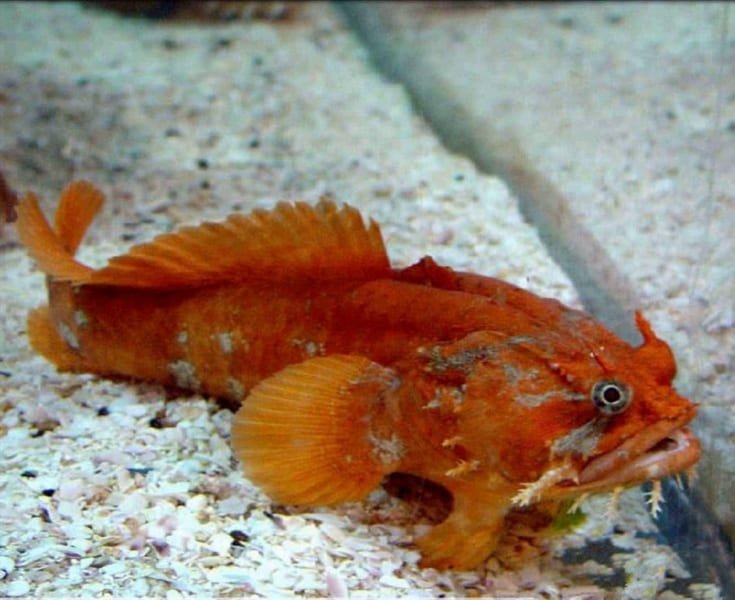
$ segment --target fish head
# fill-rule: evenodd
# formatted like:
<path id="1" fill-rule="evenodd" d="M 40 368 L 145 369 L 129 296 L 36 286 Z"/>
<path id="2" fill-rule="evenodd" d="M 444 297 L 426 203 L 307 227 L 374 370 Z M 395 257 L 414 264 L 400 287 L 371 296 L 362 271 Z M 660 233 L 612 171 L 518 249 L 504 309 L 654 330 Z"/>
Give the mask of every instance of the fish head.
<path id="1" fill-rule="evenodd" d="M 589 317 L 580 318 L 575 331 L 541 331 L 512 336 L 490 331 L 475 332 L 446 348 L 443 365 L 464 370 L 463 401 L 458 417 L 458 428 L 467 452 L 510 481 L 520 484 L 537 481 L 532 500 L 572 497 L 585 492 L 599 492 L 667 476 L 691 467 L 699 459 L 699 443 L 687 426 L 696 413 L 696 405 L 676 392 L 672 384 L 677 369 L 674 357 L 666 342 L 657 338 L 641 314 L 635 317 L 644 342 L 638 347 L 632 347 Z"/>
<path id="2" fill-rule="evenodd" d="M 641 346 L 632 347 L 606 332 L 611 342 L 609 349 L 605 346 L 591 350 L 591 359 L 600 367 L 597 377 L 584 378 L 590 401 L 598 413 L 594 419 L 552 444 L 553 464 L 559 465 L 559 460 L 573 466 L 569 475 L 542 492 L 545 497 L 554 498 L 575 496 L 581 493 L 607 491 L 618 487 L 636 485 L 649 480 L 657 480 L 690 469 L 700 458 L 700 443 L 688 426 L 697 413 L 697 405 L 677 392 L 673 385 L 677 370 L 674 355 L 666 342 L 657 337 L 642 313 L 636 313 L 636 324 L 643 338 Z"/>

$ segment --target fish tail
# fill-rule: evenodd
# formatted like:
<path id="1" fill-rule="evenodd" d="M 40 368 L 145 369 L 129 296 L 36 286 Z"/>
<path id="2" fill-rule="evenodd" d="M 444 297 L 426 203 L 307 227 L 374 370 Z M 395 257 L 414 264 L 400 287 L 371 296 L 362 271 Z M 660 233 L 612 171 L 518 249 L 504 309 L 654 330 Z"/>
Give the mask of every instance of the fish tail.
<path id="1" fill-rule="evenodd" d="M 74 255 L 85 233 L 104 201 L 104 196 L 95 186 L 85 181 L 76 181 L 69 184 L 62 192 L 56 214 L 53 228 L 41 211 L 36 194 L 28 193 L 17 206 L 17 229 L 19 238 L 42 271 L 56 279 L 79 284 L 87 279 L 93 270 L 74 259 Z"/>
<path id="2" fill-rule="evenodd" d="M 276 501 L 289 504 L 323 505 L 362 499 L 377 486 L 385 475 L 396 470 L 401 458 L 401 441 L 385 432 L 385 419 L 381 417 L 382 400 L 397 380 L 395 373 L 361 356 L 331 355 L 311 359 L 289 366 L 255 386 L 236 415 L 233 423 L 232 438 L 233 447 L 242 464 L 246 476 Z"/>

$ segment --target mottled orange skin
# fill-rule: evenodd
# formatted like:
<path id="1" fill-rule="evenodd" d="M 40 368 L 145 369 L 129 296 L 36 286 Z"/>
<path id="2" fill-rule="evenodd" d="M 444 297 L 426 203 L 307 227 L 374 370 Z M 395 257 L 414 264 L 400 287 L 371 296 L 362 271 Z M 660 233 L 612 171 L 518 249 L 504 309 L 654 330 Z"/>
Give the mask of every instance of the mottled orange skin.
<path id="1" fill-rule="evenodd" d="M 426 258 L 406 270 L 385 270 L 379 277 L 331 280 L 245 281 L 169 289 L 141 289 L 110 285 L 78 285 L 49 277 L 49 318 L 42 309 L 31 317 L 30 330 L 34 345 L 63 369 L 133 377 L 186 388 L 240 402 L 255 385 L 285 368 L 317 356 L 344 355 L 364 357 L 384 370 L 381 376 L 348 385 L 371 384 L 356 395 L 355 418 L 346 415 L 340 427 L 368 450 L 363 456 L 358 453 L 334 473 L 363 477 L 357 496 L 378 483 L 383 473 L 398 471 L 418 475 L 445 486 L 453 495 L 453 509 L 448 519 L 419 540 L 424 565 L 442 568 L 471 568 L 493 551 L 519 489 L 563 464 L 580 474 L 589 462 L 653 426 L 668 431 L 684 425 L 695 415 L 695 406 L 672 389 L 675 364 L 669 348 L 638 318 L 646 343 L 635 349 L 586 314 L 493 278 L 455 272 Z M 633 400 L 623 413 L 601 418 L 589 395 L 594 383 L 609 378 L 624 380 L 633 390 Z M 561 479 L 539 488 L 539 498 L 559 498 L 579 492 L 571 481 Z M 402 450 L 390 458 L 377 460 L 372 436 L 397 440 Z M 646 470 L 634 473 L 622 483 L 633 484 L 671 470 Z M 594 492 L 609 487 L 604 477 L 581 486 Z M 355 496 L 354 492 L 328 496 L 332 502 Z M 257 482 L 268 491 L 267 469 Z M 87 276 L 81 268 L 71 264 L 67 272 Z M 50 264 L 42 252 L 35 251 L 38 260 Z M 285 496 L 290 501 L 301 502 L 299 495 Z M 39 244 L 26 234 L 28 247 Z M 334 465 L 346 457 L 334 456 Z"/>
<path id="2" fill-rule="evenodd" d="M 477 329 L 504 328 L 510 319 L 518 333 L 542 328 L 517 309 L 483 295 L 441 289 L 411 282 L 417 267 L 394 273 L 394 278 L 363 283 L 342 282 L 320 286 L 226 285 L 187 290 L 141 290 L 100 286 L 73 288 L 65 283 L 49 282 L 51 317 L 58 331 L 61 324 L 78 339 L 78 355 L 84 366 L 79 370 L 121 375 L 177 385 L 167 366 L 180 359 L 192 363 L 202 384 L 198 391 L 237 400 L 223 383 L 230 377 L 240 380 L 246 389 L 287 365 L 317 355 L 343 353 L 364 355 L 385 366 L 407 357 L 417 366 L 426 362 L 414 353 L 420 345 L 456 340 Z M 483 277 L 498 293 L 517 292 L 513 285 Z M 217 334 L 228 334 L 232 339 L 232 351 L 225 352 Z M 440 268 L 436 270 L 461 282 L 463 277 Z M 550 310 L 562 312 L 557 302 L 548 300 Z"/>

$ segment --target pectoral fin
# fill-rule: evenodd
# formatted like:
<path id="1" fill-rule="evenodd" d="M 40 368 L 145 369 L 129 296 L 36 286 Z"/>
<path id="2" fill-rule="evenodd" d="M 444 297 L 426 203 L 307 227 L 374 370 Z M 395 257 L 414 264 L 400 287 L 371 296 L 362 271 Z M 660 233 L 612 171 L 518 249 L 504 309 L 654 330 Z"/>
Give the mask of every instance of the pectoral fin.
<path id="1" fill-rule="evenodd" d="M 394 372 L 360 356 L 332 355 L 312 359 L 287 367 L 254 387 L 235 417 L 232 434 L 233 447 L 243 466 L 246 475 L 276 501 L 293 504 L 328 504 L 361 499 L 379 484 L 383 476 L 396 469 L 400 456 L 400 441 L 396 439 L 396 452 L 392 454 L 384 439 L 376 439 L 376 431 L 385 425 L 380 423 L 385 395 L 398 381 Z"/>

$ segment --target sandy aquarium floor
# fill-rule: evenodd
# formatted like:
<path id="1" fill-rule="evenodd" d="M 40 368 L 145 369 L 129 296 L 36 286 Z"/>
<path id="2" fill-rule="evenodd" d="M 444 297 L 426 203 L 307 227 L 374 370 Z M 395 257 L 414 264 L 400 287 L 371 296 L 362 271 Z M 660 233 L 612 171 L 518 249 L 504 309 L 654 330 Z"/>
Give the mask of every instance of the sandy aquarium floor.
<path id="1" fill-rule="evenodd" d="M 118 13 L 94 4 L 0 2 L 0 170 L 15 190 L 38 192 L 48 215 L 64 183 L 85 177 L 103 188 L 108 200 L 78 256 L 94 266 L 162 232 L 289 199 L 317 200 L 324 193 L 351 204 L 381 224 L 393 263 L 404 266 L 427 254 L 452 267 L 495 275 L 578 307 L 580 300 L 568 277 L 551 258 L 503 180 L 480 173 L 470 161 L 449 152 L 413 108 L 403 88 L 384 79 L 369 62 L 367 52 L 333 5 L 317 3 L 217 3 L 161 18 Z M 418 568 L 413 539 L 428 527 L 427 511 L 378 489 L 364 502 L 311 510 L 275 505 L 243 477 L 229 447 L 231 412 L 209 398 L 181 395 L 154 385 L 59 373 L 29 347 L 24 325 L 28 310 L 45 301 L 44 279 L 18 244 L 12 224 L 0 230 L 0 504 L 0 595 L 12 597 L 144 596 L 165 597 L 356 597 L 657 598 L 661 600 L 720 598 L 718 588 L 690 574 L 676 553 L 663 542 L 639 489 L 627 491 L 615 506 L 609 497 L 592 498 L 583 505 L 589 519 L 570 534 L 536 541 L 520 525 L 508 535 L 503 552 L 476 571 L 454 573 Z"/>

